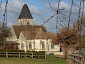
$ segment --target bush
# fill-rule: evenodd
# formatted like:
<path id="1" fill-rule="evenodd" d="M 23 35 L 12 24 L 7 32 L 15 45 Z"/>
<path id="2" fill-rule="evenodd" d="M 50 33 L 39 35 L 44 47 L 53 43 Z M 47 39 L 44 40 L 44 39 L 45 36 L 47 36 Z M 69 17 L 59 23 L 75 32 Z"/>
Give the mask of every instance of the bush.
<path id="1" fill-rule="evenodd" d="M 0 50 L 0 52 L 24 52 L 24 50 Z"/>
<path id="2" fill-rule="evenodd" d="M 33 58 L 42 59 L 46 58 L 45 57 L 45 51 L 27 51 L 26 54 L 24 50 L 0 50 L 1 53 L 4 54 L 5 51 L 5 53 L 8 52 L 24 52 L 22 53 L 19 54 L 22 55 L 21 57 L 24 57 L 24 55 L 28 55 L 28 57 L 32 57 L 32 52 L 33 54 Z M 8 53 L 11 54 L 18 54 L 20 53 Z M 1 56 L 5 57 L 3 55 Z"/>
<path id="3" fill-rule="evenodd" d="M 37 58 L 40 59 L 38 58 L 43 59 L 45 58 L 45 51 L 32 51 L 34 56 L 34 58 Z"/>

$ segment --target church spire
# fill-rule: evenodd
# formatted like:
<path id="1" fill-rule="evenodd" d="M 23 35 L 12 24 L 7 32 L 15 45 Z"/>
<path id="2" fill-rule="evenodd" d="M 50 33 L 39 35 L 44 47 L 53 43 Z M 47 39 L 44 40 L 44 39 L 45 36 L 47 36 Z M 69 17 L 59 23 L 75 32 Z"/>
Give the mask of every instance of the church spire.
<path id="1" fill-rule="evenodd" d="M 21 25 L 32 25 L 33 23 L 33 18 L 27 5 L 28 4 L 24 4 L 24 5 L 19 16 L 18 20 L 18 24 Z"/>
<path id="2" fill-rule="evenodd" d="M 28 4 L 24 4 L 24 5 L 20 14 L 19 19 L 33 19 L 33 18 L 27 5 Z"/>

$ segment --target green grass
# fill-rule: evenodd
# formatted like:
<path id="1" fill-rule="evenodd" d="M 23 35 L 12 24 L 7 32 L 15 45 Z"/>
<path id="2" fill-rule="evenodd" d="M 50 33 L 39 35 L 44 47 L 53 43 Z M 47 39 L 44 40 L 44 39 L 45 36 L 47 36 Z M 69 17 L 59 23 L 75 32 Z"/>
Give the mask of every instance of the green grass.
<path id="1" fill-rule="evenodd" d="M 67 64 L 65 60 L 63 58 L 59 58 L 52 55 L 48 55 L 47 58 L 48 59 L 33 59 L 21 58 L 22 59 L 16 58 L 0 58 L 0 64 Z"/>

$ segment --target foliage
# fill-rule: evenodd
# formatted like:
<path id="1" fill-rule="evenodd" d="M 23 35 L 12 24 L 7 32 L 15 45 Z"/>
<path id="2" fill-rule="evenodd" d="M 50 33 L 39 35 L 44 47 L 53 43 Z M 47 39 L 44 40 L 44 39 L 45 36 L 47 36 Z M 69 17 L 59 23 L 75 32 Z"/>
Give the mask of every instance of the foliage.
<path id="1" fill-rule="evenodd" d="M 62 29 L 61 30 L 61 31 L 57 33 L 57 42 L 63 43 L 65 47 L 66 46 L 69 46 L 71 44 L 76 44 L 78 42 L 78 38 L 79 34 L 78 33 L 78 29 L 75 25 L 74 23 L 73 28 L 69 27 L 70 28 L 65 27 Z"/>
<path id="2" fill-rule="evenodd" d="M 1 22 L 0 27 L 0 41 L 6 41 L 6 37 L 7 38 L 11 36 L 10 29 L 11 28 L 7 28 L 4 24 L 5 23 L 2 24 Z"/>
<path id="3" fill-rule="evenodd" d="M 0 50 L 0 52 L 24 52 L 24 50 Z"/>
<path id="4" fill-rule="evenodd" d="M 63 44 L 64 48 L 63 51 L 64 49 L 65 59 L 67 59 L 68 49 L 69 46 L 73 47 L 71 46 L 75 45 L 75 47 L 78 43 L 79 34 L 78 33 L 79 31 L 75 24 L 74 23 L 73 28 L 69 27 L 68 29 L 68 27 L 64 27 L 64 28 L 60 30 L 61 31 L 57 33 L 57 44 L 58 42 Z"/>
<path id="5" fill-rule="evenodd" d="M 24 52 L 22 53 L 21 54 L 21 55 L 32 55 L 33 52 L 33 58 L 44 59 L 45 59 L 45 51 L 29 51 L 25 52 L 24 50 L 0 50 L 0 52 L 3 52 L 1 53 L 6 52 L 12 52 L 10 53 L 14 52 L 16 54 L 15 52 Z M 3 56 L 2 55 L 2 57 L 3 57 Z M 31 56 L 29 56 L 29 57 L 30 57 Z"/>

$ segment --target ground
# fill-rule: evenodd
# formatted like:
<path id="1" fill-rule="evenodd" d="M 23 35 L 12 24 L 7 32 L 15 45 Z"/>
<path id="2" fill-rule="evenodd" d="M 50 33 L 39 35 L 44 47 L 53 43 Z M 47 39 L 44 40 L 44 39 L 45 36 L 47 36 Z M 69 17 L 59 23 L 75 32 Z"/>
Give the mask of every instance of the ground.
<path id="1" fill-rule="evenodd" d="M 59 58 L 55 56 L 51 55 L 49 55 L 48 57 L 47 55 L 47 59 L 33 59 L 21 58 L 22 59 L 16 58 L 0 58 L 0 64 L 67 64 L 65 60 L 63 58 Z"/>

